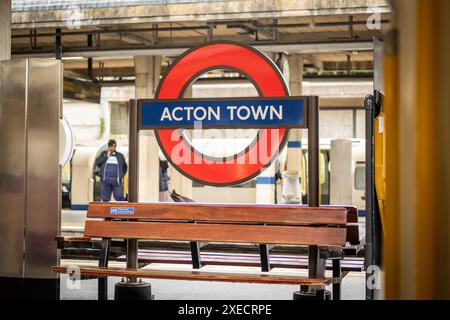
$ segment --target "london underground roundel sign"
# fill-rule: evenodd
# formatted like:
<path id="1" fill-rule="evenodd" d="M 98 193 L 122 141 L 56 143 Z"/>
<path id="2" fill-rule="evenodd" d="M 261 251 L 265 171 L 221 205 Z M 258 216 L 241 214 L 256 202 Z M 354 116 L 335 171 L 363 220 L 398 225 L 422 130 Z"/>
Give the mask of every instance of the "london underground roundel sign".
<path id="1" fill-rule="evenodd" d="M 287 142 L 289 128 L 306 128 L 306 114 L 305 99 L 300 97 L 289 97 L 288 89 L 280 70 L 265 54 L 251 47 L 233 42 L 211 42 L 185 52 L 173 63 L 159 84 L 154 100 L 145 100 L 138 103 L 139 130 L 154 129 L 158 143 L 166 157 L 176 169 L 189 178 L 206 185 L 217 186 L 227 186 L 239 184 L 250 180 L 260 174 L 262 170 L 270 165 Z M 218 69 L 233 70 L 244 75 L 252 82 L 259 94 L 260 98 L 182 99 L 186 89 L 198 78 L 209 71 Z M 244 150 L 231 156 L 217 158 L 203 154 L 192 145 L 183 133 L 183 129 L 198 129 L 199 125 L 202 129 L 217 128 L 252 128 L 259 129 L 257 136 Z"/>

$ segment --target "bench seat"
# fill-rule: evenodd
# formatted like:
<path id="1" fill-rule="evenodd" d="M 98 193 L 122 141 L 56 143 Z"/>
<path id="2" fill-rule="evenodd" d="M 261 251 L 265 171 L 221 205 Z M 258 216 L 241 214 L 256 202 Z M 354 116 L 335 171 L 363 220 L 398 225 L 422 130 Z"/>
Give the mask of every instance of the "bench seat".
<path id="1" fill-rule="evenodd" d="M 314 279 L 300 276 L 291 276 L 268 274 L 234 273 L 229 272 L 225 273 L 198 271 L 148 270 L 144 269 L 107 268 L 89 267 L 80 267 L 80 275 L 85 276 L 90 276 L 105 277 L 109 276 L 133 278 L 144 278 L 159 279 L 178 280 L 228 282 L 251 283 L 267 284 L 300 285 L 308 285 L 321 286 L 333 284 L 333 278 Z M 71 274 L 74 268 L 59 266 L 55 266 L 51 270 L 56 273 Z"/>

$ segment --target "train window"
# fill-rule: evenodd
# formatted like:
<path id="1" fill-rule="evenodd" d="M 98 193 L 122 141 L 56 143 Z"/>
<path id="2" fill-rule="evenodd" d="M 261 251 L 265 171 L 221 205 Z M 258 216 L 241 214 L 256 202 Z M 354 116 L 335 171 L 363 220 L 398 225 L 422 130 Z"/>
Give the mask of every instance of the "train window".
<path id="1" fill-rule="evenodd" d="M 366 188 L 366 178 L 365 167 L 363 163 L 357 163 L 355 170 L 355 179 L 354 183 L 356 185 L 354 186 L 356 190 L 365 190 Z"/>

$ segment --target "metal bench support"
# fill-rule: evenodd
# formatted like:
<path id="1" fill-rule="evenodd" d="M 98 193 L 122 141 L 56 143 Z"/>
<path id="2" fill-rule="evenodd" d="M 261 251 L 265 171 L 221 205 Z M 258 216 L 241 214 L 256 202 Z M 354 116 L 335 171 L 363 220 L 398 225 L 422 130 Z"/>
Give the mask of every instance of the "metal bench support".
<path id="1" fill-rule="evenodd" d="M 102 240 L 101 249 L 99 255 L 99 267 L 106 268 L 108 267 L 109 256 L 111 243 L 111 239 L 109 238 L 105 238 L 103 239 Z M 98 300 L 107 300 L 108 298 L 108 278 L 106 277 L 99 277 L 98 280 Z"/>
<path id="2" fill-rule="evenodd" d="M 337 259 L 333 259 L 335 260 L 332 260 L 333 272 L 333 278 L 341 278 L 341 260 Z M 338 283 L 334 283 L 332 286 L 333 294 L 333 300 L 340 300 L 341 298 L 341 282 L 339 281 Z"/>

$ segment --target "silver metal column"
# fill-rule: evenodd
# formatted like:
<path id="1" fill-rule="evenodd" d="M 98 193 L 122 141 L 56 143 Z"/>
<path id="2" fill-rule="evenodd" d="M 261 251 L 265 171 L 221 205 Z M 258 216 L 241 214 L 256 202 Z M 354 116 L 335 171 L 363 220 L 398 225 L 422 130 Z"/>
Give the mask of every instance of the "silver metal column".
<path id="1" fill-rule="evenodd" d="M 2 209 L 0 213 L 0 281 L 8 291 L 2 290 L 1 294 L 46 298 L 58 298 L 58 277 L 51 272 L 51 267 L 59 262 L 56 245 L 54 239 L 60 232 L 60 201 L 59 126 L 62 104 L 62 64 L 58 61 L 46 59 L 20 59 L 1 62 L 0 119 L 0 205 Z"/>

